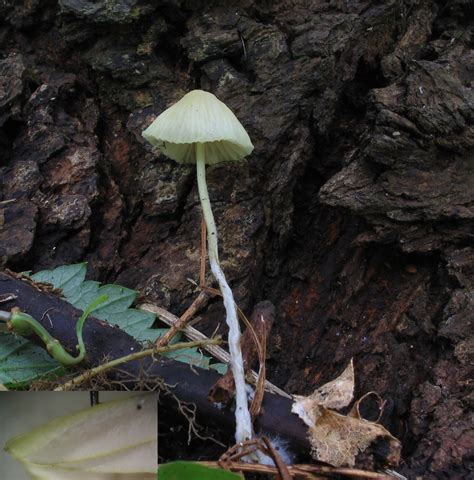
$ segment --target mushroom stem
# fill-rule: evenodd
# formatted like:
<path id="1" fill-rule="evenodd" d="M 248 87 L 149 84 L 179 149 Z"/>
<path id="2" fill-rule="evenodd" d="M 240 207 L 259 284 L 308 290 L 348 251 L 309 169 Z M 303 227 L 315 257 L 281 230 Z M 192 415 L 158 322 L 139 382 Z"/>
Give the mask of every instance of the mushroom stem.
<path id="1" fill-rule="evenodd" d="M 232 292 L 227 282 L 219 263 L 217 239 L 217 231 L 212 211 L 207 188 L 205 172 L 205 146 L 201 143 L 196 143 L 196 156 L 198 191 L 207 229 L 208 249 L 209 260 L 212 273 L 218 282 L 223 298 L 226 314 L 226 321 L 229 328 L 228 338 L 230 357 L 230 364 L 234 379 L 236 392 L 236 433 L 235 437 L 237 443 L 243 442 L 252 438 L 252 425 L 249 411 L 246 390 L 244 370 L 240 341 L 241 334 L 238 320 L 236 307 Z"/>

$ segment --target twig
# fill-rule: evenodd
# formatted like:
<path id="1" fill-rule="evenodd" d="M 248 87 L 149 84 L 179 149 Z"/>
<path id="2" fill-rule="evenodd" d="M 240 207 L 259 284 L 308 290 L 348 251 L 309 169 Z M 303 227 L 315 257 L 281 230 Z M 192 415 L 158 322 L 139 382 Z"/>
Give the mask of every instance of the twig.
<path id="1" fill-rule="evenodd" d="M 255 395 L 253 399 L 251 404 L 250 411 L 253 421 L 258 414 L 259 414 L 262 402 L 263 402 L 265 387 L 266 375 L 266 347 L 267 337 L 266 326 L 264 325 L 262 332 L 262 340 L 257 341 L 257 345 L 260 367 L 259 365 L 258 379 L 256 384 Z M 260 315 L 261 322 L 265 322 L 263 315 Z"/>
<path id="2" fill-rule="evenodd" d="M 393 476 L 382 473 L 367 471 L 358 469 L 333 467 L 310 465 L 304 465 L 297 464 L 286 467 L 292 477 L 301 478 L 308 478 L 308 475 L 323 475 L 327 478 L 327 475 L 336 476 L 344 476 L 350 478 L 366 479 L 389 480 L 393 480 Z M 277 468 L 272 466 L 239 462 L 234 462 L 226 464 L 226 468 L 232 471 L 241 472 L 263 473 L 276 475 L 280 473 Z M 219 462 L 213 461 L 201 461 L 200 464 L 212 467 L 220 467 Z"/>
<path id="3" fill-rule="evenodd" d="M 241 41 L 243 51 L 243 55 L 245 62 L 247 59 L 247 54 L 245 42 L 245 39 L 243 35 L 239 29 L 238 30 L 238 34 Z"/>
<path id="4" fill-rule="evenodd" d="M 346 476 L 352 478 L 366 478 L 371 479 L 386 480 L 393 479 L 393 477 L 389 475 L 379 472 L 373 472 L 359 469 L 355 469 L 347 467 L 330 467 L 310 465 L 297 465 L 296 467 L 301 470 L 311 473 L 323 473 L 335 475 L 339 475 Z"/>
<path id="5" fill-rule="evenodd" d="M 56 388 L 54 391 L 63 391 L 68 390 L 89 379 L 126 362 L 138 360 L 148 356 L 165 353 L 181 349 L 196 347 L 203 347 L 207 345 L 217 345 L 223 341 L 217 336 L 216 338 L 190 342 L 182 342 L 169 346 L 158 348 L 153 348 L 147 349 L 122 357 L 118 358 L 89 370 L 69 381 L 61 386 Z"/>
<path id="6" fill-rule="evenodd" d="M 173 324 L 169 330 L 161 337 L 156 340 L 156 349 L 167 345 L 176 334 L 185 327 L 198 311 L 205 306 L 210 295 L 202 289 L 198 296 L 188 308 L 181 316 L 177 322 Z M 201 231 L 200 274 L 200 286 L 201 288 L 205 287 L 206 259 L 206 225 L 204 217 L 203 215 L 201 218 Z"/>
<path id="7" fill-rule="evenodd" d="M 402 480 L 408 480 L 408 478 L 401 474 L 393 470 L 389 469 L 385 469 L 385 471 L 389 476 L 390 477 Z"/>
<path id="8" fill-rule="evenodd" d="M 293 480 L 287 466 L 283 461 L 281 457 L 278 453 L 273 446 L 271 442 L 267 437 L 263 435 L 262 440 L 269 451 L 274 462 L 278 470 L 281 480 Z"/>
<path id="9" fill-rule="evenodd" d="M 351 413 L 356 412 L 358 418 L 363 418 L 360 412 L 360 408 L 361 402 L 371 395 L 372 395 L 376 396 L 379 403 L 379 413 L 378 418 L 374 421 L 373 422 L 378 424 L 384 412 L 385 405 L 387 400 L 383 400 L 377 392 L 373 391 L 369 391 L 356 401 L 354 405 L 351 409 Z"/>
<path id="10" fill-rule="evenodd" d="M 156 314 L 165 324 L 172 326 L 180 319 L 170 312 L 156 305 L 149 303 L 145 303 L 137 306 L 139 309 Z M 207 345 L 202 347 L 223 363 L 229 363 L 229 354 L 221 347 L 214 345 Z M 193 327 L 189 326 L 185 326 L 182 330 L 186 337 L 192 340 L 197 341 L 207 340 L 209 338 Z M 287 398 L 292 398 L 291 396 L 272 383 L 266 380 L 265 383 L 265 390 L 269 392 L 277 394 Z M 254 371 L 251 371 L 251 377 L 256 384 L 259 375 Z"/>
<path id="11" fill-rule="evenodd" d="M 266 451 L 266 448 L 261 442 L 259 438 L 253 438 L 233 445 L 222 454 L 217 462 L 219 466 L 223 468 L 227 468 L 235 462 L 240 460 L 244 456 L 253 454 L 259 450 L 262 450 L 262 446 Z"/>
<path id="12" fill-rule="evenodd" d="M 17 295 L 16 295 L 12 293 L 7 293 L 5 294 L 0 294 L 0 303 L 6 302 L 17 299 L 18 298 Z"/>
<path id="13" fill-rule="evenodd" d="M 169 330 L 161 337 L 157 340 L 155 344 L 156 348 L 160 348 L 168 344 L 175 335 L 187 325 L 189 321 L 193 318 L 197 311 L 201 309 L 207 302 L 209 295 L 206 291 L 201 291 L 198 296 L 189 307 L 178 320 L 177 322 L 173 324 Z"/>

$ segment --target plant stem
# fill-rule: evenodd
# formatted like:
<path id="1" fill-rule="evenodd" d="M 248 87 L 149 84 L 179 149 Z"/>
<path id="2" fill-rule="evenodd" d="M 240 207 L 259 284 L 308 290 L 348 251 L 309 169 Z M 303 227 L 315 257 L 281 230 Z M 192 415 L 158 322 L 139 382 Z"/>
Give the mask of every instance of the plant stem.
<path id="1" fill-rule="evenodd" d="M 156 354 L 160 354 L 182 349 L 196 347 L 203 347 L 209 345 L 216 345 L 221 343 L 223 341 L 218 337 L 215 338 L 191 342 L 182 342 L 160 348 L 153 348 L 142 350 L 126 356 L 118 358 L 104 364 L 98 366 L 86 371 L 82 374 L 78 376 L 57 388 L 53 391 L 64 391 L 69 390 L 74 387 L 93 377 L 105 372 L 126 362 L 137 360 Z"/>
<path id="2" fill-rule="evenodd" d="M 234 379 L 236 391 L 236 408 L 235 412 L 236 422 L 236 432 L 235 437 L 237 443 L 243 442 L 252 438 L 252 428 L 251 417 L 249 412 L 245 381 L 244 369 L 240 341 L 241 334 L 238 320 L 236 307 L 232 292 L 227 282 L 219 263 L 217 237 L 217 231 L 212 211 L 207 188 L 205 172 L 205 146 L 201 143 L 196 143 L 197 180 L 200 200 L 207 229 L 208 249 L 209 260 L 212 272 L 219 284 L 223 297 L 226 314 L 226 321 L 229 328 L 228 340 L 230 357 L 230 364 Z"/>
<path id="3" fill-rule="evenodd" d="M 70 366 L 78 364 L 85 358 L 86 350 L 82 335 L 83 326 L 85 321 L 92 311 L 99 305 L 108 299 L 107 295 L 102 295 L 92 302 L 84 311 L 76 324 L 76 331 L 78 342 L 77 346 L 79 353 L 75 358 L 68 353 L 57 339 L 53 338 L 49 332 L 33 317 L 21 311 L 18 307 L 13 308 L 7 322 L 8 328 L 17 334 L 23 336 L 28 336 L 35 334 L 42 340 L 49 354 L 60 363 L 65 366 Z M 7 312 L 0 311 L 0 320 L 7 318 Z"/>
<path id="4" fill-rule="evenodd" d="M 28 336 L 35 334 L 40 338 L 45 345 L 46 349 L 51 356 L 60 363 L 65 366 L 69 366 L 74 365 L 82 361 L 85 355 L 85 350 L 79 353 L 78 357 L 74 357 L 67 352 L 57 339 L 53 338 L 49 332 L 35 319 L 31 316 L 22 312 L 17 308 L 13 308 L 10 322 L 9 323 L 9 329 L 13 330 L 16 334 L 23 336 Z"/>

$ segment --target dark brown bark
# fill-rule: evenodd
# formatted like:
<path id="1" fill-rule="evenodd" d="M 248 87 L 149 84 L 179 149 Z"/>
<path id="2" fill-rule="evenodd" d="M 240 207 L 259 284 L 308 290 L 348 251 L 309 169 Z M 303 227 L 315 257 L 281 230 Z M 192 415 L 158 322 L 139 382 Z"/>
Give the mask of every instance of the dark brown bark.
<path id="1" fill-rule="evenodd" d="M 470 379 L 472 375 L 474 256 L 472 245 L 474 212 L 472 46 L 469 34 L 474 16 L 471 0 L 252 1 L 141 1 L 32 0 L 0 3 L 0 182 L 2 199 L 15 203 L 0 203 L 0 252 L 7 267 L 35 270 L 88 259 L 91 278 L 122 283 L 179 315 L 192 301 L 199 268 L 199 211 L 193 171 L 160 157 L 141 139 L 141 130 L 170 103 L 192 88 L 209 89 L 233 109 L 255 143 L 255 152 L 241 165 L 223 165 L 209 170 L 208 183 L 217 218 L 223 265 L 241 307 L 247 310 L 264 297 L 276 305 L 276 321 L 268 343 L 268 379 L 294 393 L 306 393 L 337 375 L 354 356 L 358 395 L 374 389 L 387 401 L 382 422 L 404 442 L 404 474 L 428 478 L 468 478 L 471 429 L 473 425 Z M 219 300 L 211 302 L 201 326 L 211 332 L 224 316 Z"/>

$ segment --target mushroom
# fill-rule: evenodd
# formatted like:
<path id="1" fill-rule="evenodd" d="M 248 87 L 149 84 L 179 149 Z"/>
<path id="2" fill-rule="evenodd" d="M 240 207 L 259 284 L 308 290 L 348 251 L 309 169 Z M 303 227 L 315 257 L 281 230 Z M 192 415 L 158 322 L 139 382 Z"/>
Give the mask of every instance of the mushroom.
<path id="1" fill-rule="evenodd" d="M 240 443 L 252 437 L 252 425 L 248 406 L 240 341 L 241 334 L 233 295 L 219 263 L 217 232 L 206 183 L 205 164 L 216 164 L 221 162 L 241 160 L 252 152 L 253 146 L 247 133 L 231 110 L 211 93 L 196 89 L 187 94 L 175 104 L 159 115 L 155 120 L 141 135 L 152 144 L 159 148 L 161 152 L 179 163 L 196 163 L 199 196 L 207 229 L 208 253 L 211 270 L 219 285 L 223 297 L 229 331 L 228 339 L 230 355 L 230 364 L 235 383 L 236 393 L 236 442 Z"/>

